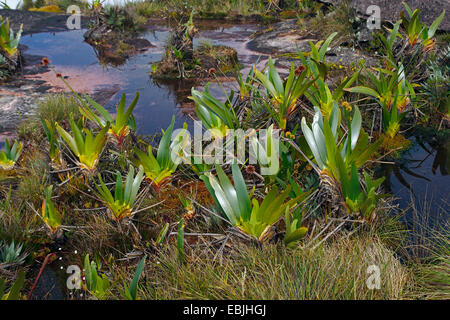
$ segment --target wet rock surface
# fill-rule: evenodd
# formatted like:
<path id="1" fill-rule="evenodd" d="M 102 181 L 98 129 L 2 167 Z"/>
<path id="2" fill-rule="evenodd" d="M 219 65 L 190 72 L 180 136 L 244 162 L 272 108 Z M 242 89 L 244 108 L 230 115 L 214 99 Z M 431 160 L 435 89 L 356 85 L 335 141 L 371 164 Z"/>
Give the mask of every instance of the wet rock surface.
<path id="1" fill-rule="evenodd" d="M 46 94 L 51 87 L 46 85 L 46 81 L 25 79 L 22 75 L 30 75 L 43 72 L 46 68 L 41 65 L 42 56 L 27 55 L 24 51 L 28 48 L 20 44 L 19 49 L 22 53 L 22 70 L 21 74 L 13 76 L 9 81 L 0 85 L 0 132 L 7 133 L 11 133 L 16 129 L 18 124 L 29 116 L 33 114 L 38 106 L 38 103 L 44 99 Z M 67 31 L 66 21 L 69 15 L 52 13 L 2 9 L 0 12 L 1 17 L 8 18 L 12 29 L 16 32 L 22 23 L 23 26 L 23 35 L 41 32 L 50 32 Z M 81 17 L 82 27 L 87 25 L 87 18 Z"/>
<path id="2" fill-rule="evenodd" d="M 300 59 L 291 56 L 297 53 L 299 49 L 303 52 L 309 52 L 311 49 L 309 42 L 315 43 L 318 39 L 313 34 L 300 31 L 296 19 L 294 20 L 283 21 L 274 25 L 270 29 L 255 36 L 246 46 L 251 50 L 266 54 L 271 54 L 277 58 L 277 66 L 286 69 L 290 69 L 291 63 L 298 64 Z M 333 47 L 333 42 L 326 55 L 327 62 L 332 64 L 339 68 L 357 66 L 362 59 L 367 65 L 371 66 L 375 65 L 377 60 L 365 52 L 351 48 L 340 46 Z"/>
<path id="3" fill-rule="evenodd" d="M 23 23 L 23 35 L 41 32 L 51 32 L 68 31 L 66 23 L 68 18 L 70 15 L 55 13 L 16 10 L 0 9 L 0 17 L 9 18 L 12 29 L 16 32 Z M 88 18 L 81 15 L 81 28 L 86 28 L 88 24 Z"/>
<path id="4" fill-rule="evenodd" d="M 47 95 L 50 94 L 53 87 L 48 85 L 46 81 L 21 78 L 17 78 L 6 84 L 3 84 L 0 88 L 0 132 L 14 132 L 19 124 L 28 117 L 35 114 L 40 102 L 44 101 Z M 92 98 L 101 104 L 106 104 L 120 89 L 120 85 L 103 85 L 95 88 L 90 95 Z"/>
<path id="5" fill-rule="evenodd" d="M 145 51 L 155 46 L 151 42 L 146 39 L 138 37 L 140 36 L 133 32 L 128 32 L 124 33 L 110 29 L 105 25 L 100 25 L 86 31 L 84 35 L 84 40 L 88 43 L 98 52 L 98 56 L 101 62 L 109 65 L 116 66 L 123 64 L 130 57 L 138 53 Z"/>
<path id="6" fill-rule="evenodd" d="M 305 51 L 310 48 L 308 41 L 316 42 L 316 38 L 310 35 L 300 33 L 296 18 L 291 20 L 283 21 L 275 24 L 271 27 L 257 34 L 256 37 L 247 44 L 248 48 L 255 51 L 267 54 L 274 54 L 293 53 L 297 52 L 297 45 L 300 50 Z"/>
<path id="7" fill-rule="evenodd" d="M 21 75 L 17 75 L 7 82 L 0 85 L 0 133 L 10 133 L 14 132 L 22 121 L 35 113 L 39 103 L 45 100 L 46 96 L 54 91 L 54 87 L 44 80 L 34 79 L 27 78 L 30 76 L 41 74 L 49 71 L 48 67 L 41 65 L 42 56 L 31 55 L 23 54 L 24 67 Z M 102 104 L 107 103 L 120 89 L 120 85 L 104 85 L 95 87 L 90 94 L 95 100 Z M 0 141 L 3 141 L 2 137 L 0 137 Z"/>
<path id="8" fill-rule="evenodd" d="M 0 132 L 13 131 L 15 130 L 17 126 L 21 121 L 34 113 L 37 107 L 37 102 L 44 100 L 43 90 L 45 93 L 45 88 L 41 86 L 45 83 L 44 81 L 28 80 L 21 79 L 10 82 L 7 86 L 3 85 L 0 89 Z"/>
<path id="9" fill-rule="evenodd" d="M 431 25 L 432 23 L 442 12 L 445 8 L 447 17 L 443 20 L 439 28 L 440 31 L 450 32 L 450 19 L 448 19 L 448 14 L 450 14 L 450 0 L 372 0 L 351 0 L 350 5 L 362 16 L 367 16 L 366 12 L 368 7 L 372 5 L 376 5 L 380 7 L 381 11 L 381 17 L 382 21 L 386 21 L 393 22 L 398 20 L 402 11 L 405 11 L 402 3 L 405 2 L 409 5 L 412 10 L 417 8 L 421 9 L 420 18 L 426 24 Z M 321 2 L 335 5 L 344 0 L 320 0 L 319 2 Z"/>

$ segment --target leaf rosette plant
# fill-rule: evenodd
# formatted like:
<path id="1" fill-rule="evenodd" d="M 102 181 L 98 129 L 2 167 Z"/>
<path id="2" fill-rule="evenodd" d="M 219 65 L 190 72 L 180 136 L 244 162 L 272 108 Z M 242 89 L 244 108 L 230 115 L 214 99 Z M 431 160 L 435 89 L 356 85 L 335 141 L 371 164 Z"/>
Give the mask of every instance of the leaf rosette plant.
<path id="1" fill-rule="evenodd" d="M 110 135 L 114 138 L 118 145 L 121 146 L 126 136 L 128 136 L 131 130 L 136 131 L 136 125 L 133 113 L 134 108 L 135 108 L 139 98 L 139 93 L 137 92 L 135 97 L 129 106 L 125 109 L 126 100 L 126 96 L 124 93 L 121 99 L 117 106 L 115 119 L 113 119 L 112 115 L 102 106 L 87 95 L 85 94 L 84 96 L 86 100 L 101 116 L 100 118 L 87 104 L 80 104 L 80 113 L 90 120 L 97 124 L 100 128 L 104 128 L 109 123 L 111 124 L 107 134 Z"/>
<path id="2" fill-rule="evenodd" d="M 56 124 L 56 128 L 60 135 L 78 159 L 77 164 L 80 168 L 86 170 L 91 173 L 95 171 L 106 143 L 107 133 L 111 124 L 108 122 L 104 128 L 95 136 L 92 131 L 86 128 L 81 129 L 75 122 L 72 114 L 70 117 L 70 124 L 73 136 L 58 124 Z"/>
<path id="3" fill-rule="evenodd" d="M 290 185 L 280 194 L 277 186 L 272 187 L 261 203 L 254 197 L 248 193 L 246 184 L 238 165 L 233 163 L 232 172 L 234 187 L 221 167 L 216 164 L 217 178 L 211 173 L 204 174 L 201 178 L 205 183 L 214 200 L 223 212 L 228 221 L 245 233 L 256 238 L 258 241 L 263 242 L 269 239 L 268 234 L 275 223 L 282 218 L 289 206 L 302 201 L 306 194 L 300 196 L 290 200 L 286 201 L 291 191 Z"/>
<path id="4" fill-rule="evenodd" d="M 6 171 L 12 170 L 19 159 L 21 154 L 22 154 L 23 148 L 23 144 L 20 142 L 15 141 L 12 148 L 8 139 L 5 139 L 5 146 L 4 150 L 0 150 L 0 169 Z"/>
<path id="5" fill-rule="evenodd" d="M 114 221 L 119 221 L 126 217 L 129 217 L 133 215 L 133 210 L 135 201 L 142 182 L 144 178 L 144 168 L 141 166 L 136 176 L 135 175 L 134 167 L 131 165 L 124 184 L 123 181 L 122 174 L 118 170 L 116 174 L 115 191 L 113 195 L 104 182 L 100 174 L 98 176 L 100 183 L 97 187 L 98 195 L 107 207 Z"/>
<path id="6" fill-rule="evenodd" d="M 151 145 L 148 146 L 148 154 L 136 148 L 135 151 L 137 158 L 131 160 L 137 167 L 142 166 L 144 170 L 147 180 L 159 190 L 163 184 L 168 181 L 176 170 L 179 164 L 183 159 L 184 155 L 185 145 L 188 141 L 186 138 L 187 126 L 185 123 L 183 128 L 171 142 L 171 137 L 174 129 L 175 117 L 173 117 L 171 123 L 165 132 L 163 130 L 163 135 L 160 141 L 156 157 L 153 154 L 153 149 Z"/>

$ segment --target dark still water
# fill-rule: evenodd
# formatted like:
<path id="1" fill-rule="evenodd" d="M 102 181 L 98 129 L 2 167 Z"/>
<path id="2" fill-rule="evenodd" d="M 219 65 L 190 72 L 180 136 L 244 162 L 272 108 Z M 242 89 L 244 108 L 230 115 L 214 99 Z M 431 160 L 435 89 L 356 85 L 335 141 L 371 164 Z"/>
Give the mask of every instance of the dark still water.
<path id="1" fill-rule="evenodd" d="M 400 208 L 405 209 L 414 204 L 424 223 L 431 225 L 438 223 L 448 222 L 450 217 L 450 139 L 443 137 L 437 138 L 424 135 L 417 130 L 416 134 L 409 138 L 412 143 L 411 148 L 404 153 L 401 158 L 396 160 L 394 164 L 383 165 L 379 170 L 378 175 L 386 177 L 385 183 L 386 191 L 394 194 L 397 199 Z M 411 222 L 415 218 L 411 209 L 406 215 L 406 219 Z"/>
<path id="2" fill-rule="evenodd" d="M 116 93 L 106 105 L 107 109 L 113 112 L 123 92 L 127 94 L 127 101 L 131 102 L 138 90 L 140 94 L 140 98 L 134 113 L 136 117 L 139 134 L 152 134 L 166 128 L 170 123 L 172 116 L 176 115 L 176 127 L 182 127 L 184 122 L 193 123 L 188 114 L 193 111 L 192 106 L 184 109 L 183 102 L 193 83 L 178 81 L 155 82 L 149 75 L 151 64 L 160 60 L 164 53 L 164 49 L 169 33 L 169 28 L 164 26 L 154 26 L 141 35 L 155 46 L 144 53 L 131 57 L 122 65 L 118 67 L 102 66 L 93 48 L 88 44 L 84 42 L 83 35 L 86 30 L 79 30 L 55 33 L 42 33 L 24 36 L 21 43 L 28 47 L 27 54 L 46 56 L 50 59 L 52 65 L 63 75 L 69 75 L 68 81 L 70 85 L 87 92 L 107 90 L 112 90 Z M 239 55 L 239 59 L 244 65 L 244 72 L 255 61 L 259 58 L 259 54 L 248 51 L 245 45 L 250 39 L 250 35 L 261 28 L 257 25 L 232 25 L 220 23 L 209 23 L 201 28 L 194 41 L 194 46 L 204 41 L 213 44 L 221 44 L 235 48 Z M 54 77 L 52 72 L 42 78 L 49 80 L 62 87 Z"/>

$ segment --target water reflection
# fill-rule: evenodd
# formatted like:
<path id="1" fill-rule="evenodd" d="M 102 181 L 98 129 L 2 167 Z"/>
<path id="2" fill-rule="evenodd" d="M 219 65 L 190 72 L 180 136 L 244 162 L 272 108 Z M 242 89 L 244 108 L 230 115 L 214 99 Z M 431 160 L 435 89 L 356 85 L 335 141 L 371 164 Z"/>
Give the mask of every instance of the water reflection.
<path id="1" fill-rule="evenodd" d="M 139 134 L 152 134 L 169 125 L 172 115 L 176 114 L 176 126 L 181 127 L 183 123 L 192 121 L 188 114 L 193 114 L 193 105 L 187 97 L 190 93 L 190 89 L 193 85 L 199 86 L 204 84 L 191 81 L 154 81 L 150 78 L 149 73 L 151 64 L 161 59 L 170 30 L 169 26 L 154 24 L 141 36 L 156 46 L 143 53 L 138 54 L 126 60 L 122 65 L 115 67 L 102 65 L 103 60 L 98 57 L 102 53 L 95 50 L 88 44 L 84 42 L 83 35 L 86 30 L 80 30 L 56 33 L 43 33 L 24 36 L 21 41 L 29 48 L 25 53 L 36 55 L 47 56 L 59 72 L 68 76 L 67 80 L 71 85 L 91 93 L 96 91 L 103 90 L 108 86 L 113 87 L 119 85 L 119 89 L 105 106 L 110 112 L 114 110 L 123 92 L 130 96 L 134 96 L 136 91 L 140 91 L 140 99 L 135 111 Z M 228 23 L 213 21 L 209 21 L 198 25 L 200 32 L 194 41 L 196 47 L 200 42 L 206 40 L 214 44 L 221 44 L 235 48 L 239 54 L 239 59 L 244 62 L 254 61 L 256 54 L 245 49 L 245 44 L 249 39 L 251 34 L 261 28 L 257 24 L 251 24 L 233 25 Z M 53 77 L 52 81 L 58 81 L 52 73 L 43 77 L 46 81 Z M 249 69 L 250 65 L 244 65 Z M 63 87 L 59 82 L 58 86 Z"/>
<path id="2" fill-rule="evenodd" d="M 414 136 L 411 136 L 412 146 L 401 158 L 396 160 L 394 164 L 384 164 L 378 170 L 377 175 L 386 177 L 385 184 L 386 191 L 392 193 L 397 197 L 400 208 L 404 209 L 408 208 L 412 200 L 416 203 L 425 203 L 430 201 L 430 196 L 434 204 L 428 209 L 431 219 L 442 219 L 443 212 L 448 216 L 449 209 L 448 205 L 449 201 L 450 186 L 448 176 L 450 168 L 450 160 L 449 155 L 450 145 L 450 141 L 445 138 L 438 139 L 435 137 L 430 139 L 430 135 L 424 135 L 417 131 Z"/>

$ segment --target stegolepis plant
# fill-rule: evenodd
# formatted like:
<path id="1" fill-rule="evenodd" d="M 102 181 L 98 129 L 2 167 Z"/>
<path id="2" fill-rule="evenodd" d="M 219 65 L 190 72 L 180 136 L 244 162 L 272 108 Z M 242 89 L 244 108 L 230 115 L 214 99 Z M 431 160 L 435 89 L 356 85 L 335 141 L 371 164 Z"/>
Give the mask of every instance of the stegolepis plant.
<path id="1" fill-rule="evenodd" d="M 97 266 L 95 262 L 89 260 L 89 254 L 86 254 L 84 261 L 84 269 L 86 288 L 89 292 L 99 299 L 104 299 L 107 295 L 109 289 L 111 285 L 109 279 L 103 274 L 100 276 L 97 271 Z"/>
<path id="2" fill-rule="evenodd" d="M 378 69 L 378 77 L 370 73 L 368 75 L 372 83 L 375 87 L 374 89 L 366 86 L 358 86 L 347 89 L 350 92 L 368 95 L 376 99 L 382 108 L 382 118 L 384 131 L 389 137 L 393 138 L 400 130 L 400 124 L 405 115 L 405 109 L 411 102 L 411 97 L 415 97 L 415 92 L 412 86 L 407 80 L 405 76 L 405 72 L 402 64 L 399 64 L 397 68 L 392 72 L 385 69 Z"/>
<path id="3" fill-rule="evenodd" d="M 286 208 L 302 200 L 303 195 L 285 202 L 292 188 L 289 186 L 280 194 L 277 186 L 272 187 L 261 203 L 251 195 L 248 194 L 247 187 L 241 172 L 237 164 L 232 164 L 233 185 L 220 166 L 216 165 L 218 179 L 211 173 L 204 174 L 201 178 L 205 183 L 216 203 L 221 209 L 230 223 L 249 235 L 254 237 L 262 242 L 267 238 L 267 234 L 275 223 L 285 214 Z"/>
<path id="4" fill-rule="evenodd" d="M 107 123 L 96 136 L 88 129 L 86 128 L 81 129 L 75 122 L 72 114 L 70 117 L 70 124 L 73 136 L 70 134 L 58 124 L 56 124 L 56 129 L 78 159 L 77 165 L 81 168 L 93 173 L 98 165 L 99 159 L 106 143 L 107 133 L 110 127 L 110 122 Z"/>
<path id="5" fill-rule="evenodd" d="M 190 98 L 195 102 L 197 115 L 206 129 L 211 130 L 212 135 L 218 137 L 224 137 L 227 133 L 227 129 L 235 129 L 239 127 L 239 121 L 231 103 L 233 99 L 234 94 L 233 90 L 224 104 L 210 94 L 209 89 L 210 84 L 208 83 L 205 88 L 205 92 L 201 92 L 192 88 Z"/>
<path id="6" fill-rule="evenodd" d="M 109 123 L 111 124 L 108 133 L 114 137 L 120 147 L 121 146 L 125 137 L 130 133 L 130 129 L 136 131 L 136 125 L 134 117 L 132 113 L 139 99 L 139 93 L 136 93 L 135 97 L 126 110 L 125 106 L 126 100 L 126 96 L 124 93 L 116 109 L 115 121 L 112 116 L 105 108 L 85 94 L 84 97 L 89 104 L 102 116 L 100 118 L 87 104 L 80 104 L 80 113 L 90 120 L 97 124 L 100 128 L 104 128 Z"/>
<path id="7" fill-rule="evenodd" d="M 10 27 L 9 18 L 2 18 L 0 15 L 0 54 L 2 50 L 10 57 L 17 55 L 18 51 L 19 42 L 21 37 L 22 31 L 22 24 L 19 29 L 15 36 L 13 31 Z"/>
<path id="8" fill-rule="evenodd" d="M 97 186 L 98 195 L 108 208 L 113 220 L 118 221 L 126 217 L 132 216 L 134 203 L 144 177 L 144 170 L 142 166 L 140 167 L 136 177 L 134 173 L 134 167 L 130 166 L 125 182 L 122 181 L 122 175 L 118 170 L 116 174 L 115 191 L 114 196 L 103 181 L 100 173 L 98 176 L 100 182 L 100 186 Z"/>
<path id="9" fill-rule="evenodd" d="M 376 152 L 382 141 L 380 138 L 376 143 L 369 144 L 368 134 L 361 130 L 362 119 L 358 108 L 356 108 L 346 137 L 339 144 L 340 118 L 339 109 L 334 107 L 329 117 L 323 117 L 321 111 L 315 107 L 315 115 L 311 128 L 306 123 L 305 117 L 302 120 L 301 126 L 307 143 L 310 148 L 319 169 L 321 183 L 325 190 L 329 190 L 335 200 L 345 203 L 349 213 L 361 213 L 366 217 L 371 215 L 372 208 L 371 203 L 376 200 L 374 197 L 375 190 L 381 181 L 372 182 L 367 179 L 368 187 L 367 192 L 361 189 L 357 169 L 363 166 L 370 157 Z"/>
<path id="10" fill-rule="evenodd" d="M 286 130 L 287 121 L 289 117 L 296 109 L 298 100 L 314 82 L 315 79 L 311 80 L 307 77 L 308 71 L 306 67 L 301 69 L 295 69 L 293 63 L 291 66 L 289 76 L 284 82 L 275 67 L 274 60 L 270 57 L 268 63 L 268 68 L 264 74 L 255 68 L 253 70 L 255 77 L 266 90 L 271 99 L 271 101 L 266 104 L 267 109 L 273 119 L 282 130 Z"/>
<path id="11" fill-rule="evenodd" d="M 19 159 L 21 154 L 23 150 L 23 144 L 20 142 L 15 141 L 12 147 L 11 148 L 10 143 L 8 139 L 5 139 L 5 146 L 4 150 L 0 150 L 0 169 L 6 171 L 12 170 Z"/>
<path id="12" fill-rule="evenodd" d="M 404 12 L 401 13 L 401 18 L 402 24 L 405 29 L 408 40 L 410 45 L 412 46 L 416 45 L 421 40 L 426 52 L 434 48 L 435 43 L 434 36 L 445 15 L 445 9 L 438 18 L 437 17 L 429 27 L 421 22 L 420 23 L 419 15 L 421 10 L 419 9 L 412 10 L 404 1 L 403 4 L 408 14 L 409 18 L 405 16 Z"/>
<path id="13" fill-rule="evenodd" d="M 56 131 L 56 127 L 50 123 L 50 121 L 41 117 L 40 120 L 49 143 L 49 156 L 52 162 L 55 163 L 60 164 L 61 162 L 61 150 L 59 149 L 57 136 Z"/>
<path id="14" fill-rule="evenodd" d="M 185 135 L 187 127 L 186 123 L 184 127 L 171 143 L 171 138 L 174 126 L 175 118 L 173 116 L 171 123 L 165 132 L 163 130 L 163 136 L 160 141 L 156 158 L 153 154 L 153 150 L 151 145 L 148 146 L 148 154 L 138 149 L 134 149 L 138 158 L 131 161 L 137 166 L 142 166 L 144 170 L 147 180 L 159 189 L 171 176 L 176 170 L 181 159 L 184 150 L 183 145 L 186 142 Z"/>
<path id="15" fill-rule="evenodd" d="M 51 234 L 53 235 L 57 233 L 61 226 L 62 217 L 60 213 L 56 208 L 51 198 L 52 196 L 53 186 L 50 186 L 45 189 L 45 197 L 42 203 L 42 217 Z"/>

